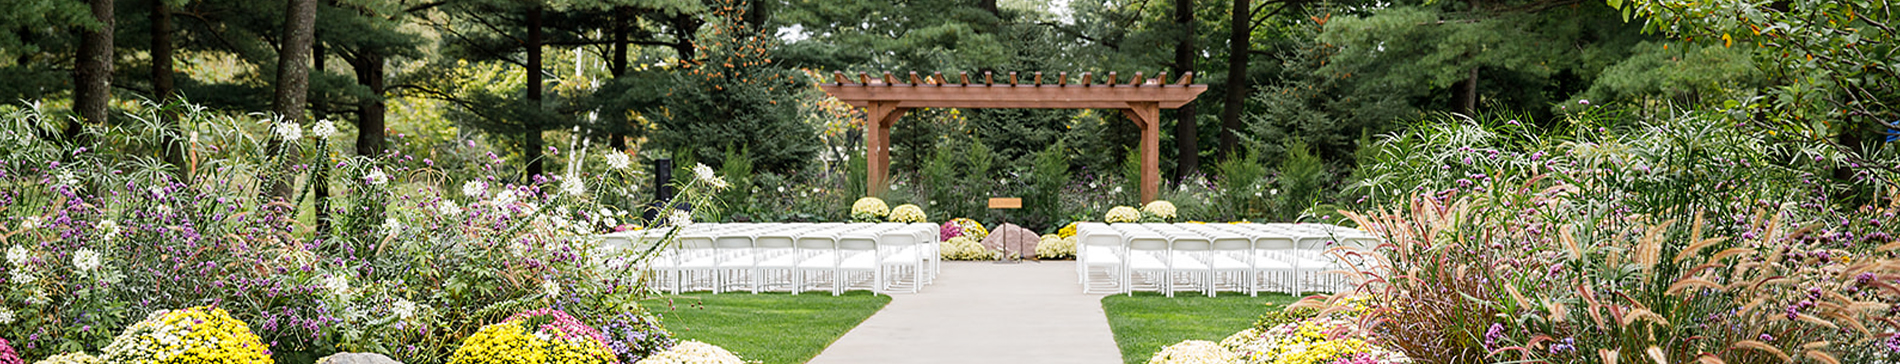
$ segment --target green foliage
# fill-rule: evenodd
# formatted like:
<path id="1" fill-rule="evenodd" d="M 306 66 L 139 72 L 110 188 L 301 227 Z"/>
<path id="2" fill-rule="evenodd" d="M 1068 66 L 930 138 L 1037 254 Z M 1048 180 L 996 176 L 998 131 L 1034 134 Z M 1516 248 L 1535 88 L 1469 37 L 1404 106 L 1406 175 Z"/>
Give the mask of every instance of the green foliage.
<path id="1" fill-rule="evenodd" d="M 1243 153 L 1234 153 L 1214 166 L 1219 176 L 1216 181 L 1219 193 L 1217 204 L 1218 217 L 1225 220 L 1254 219 L 1269 216 L 1272 212 L 1268 203 L 1270 199 L 1265 194 L 1267 190 L 1266 183 L 1267 169 L 1258 156 L 1259 152 L 1250 147 Z"/>
<path id="2" fill-rule="evenodd" d="M 749 156 L 750 146 L 742 146 L 735 150 L 732 145 L 727 145 L 720 170 L 720 175 L 732 186 L 719 194 L 719 199 L 733 214 L 750 214 L 753 207 L 751 201 L 755 188 L 752 183 L 753 177 L 753 170 Z"/>
<path id="3" fill-rule="evenodd" d="M 972 201 L 963 212 L 964 216 L 981 220 L 988 215 L 988 209 L 984 201 L 993 196 L 999 183 L 993 177 L 993 165 L 995 156 L 991 148 L 979 138 L 972 136 L 969 140 L 964 173 L 964 196 Z"/>
<path id="4" fill-rule="evenodd" d="M 1297 139 L 1288 143 L 1285 155 L 1280 162 L 1276 184 L 1278 188 L 1278 205 L 1282 207 L 1279 219 L 1291 219 L 1297 217 L 1310 207 L 1320 202 L 1326 188 L 1330 183 L 1330 176 L 1324 163 L 1319 157 L 1313 154 L 1304 141 Z"/>
<path id="5" fill-rule="evenodd" d="M 938 148 L 933 152 L 919 174 L 921 186 L 926 190 L 927 202 L 919 205 L 926 207 L 928 211 L 935 211 L 941 214 L 946 212 L 954 214 L 966 211 L 964 205 L 970 199 L 960 198 L 956 191 L 960 174 L 956 165 L 956 158 L 962 154 L 955 146 L 943 146 Z"/>
<path id="6" fill-rule="evenodd" d="M 1113 295 L 1102 298 L 1102 306 L 1126 364 L 1143 364 L 1164 346 L 1185 340 L 1219 341 L 1237 331 L 1247 329 L 1256 315 L 1280 311 L 1284 305 L 1297 301 L 1296 297 L 1280 294 L 1263 294 L 1258 297 L 1239 295 L 1212 297 L 1196 295 L 1182 295 L 1167 297 L 1151 292 L 1138 292 L 1131 295 Z"/>
<path id="7" fill-rule="evenodd" d="M 652 305 L 663 320 L 682 340 L 696 340 L 720 346 L 747 360 L 756 360 L 765 364 L 793 364 L 807 362 L 840 337 L 889 303 L 892 297 L 886 295 L 875 295 L 862 291 L 852 291 L 838 297 L 820 294 L 791 295 L 782 293 L 697 295 L 666 297 L 663 305 Z"/>
<path id="8" fill-rule="evenodd" d="M 1040 232 L 1055 227 L 1056 223 L 1065 218 L 1062 213 L 1060 200 L 1063 189 L 1070 181 L 1068 151 L 1064 143 L 1058 141 L 1034 156 L 1033 169 L 1029 176 L 1030 188 L 1025 199 L 1030 219 L 1018 224 Z"/>
<path id="9" fill-rule="evenodd" d="M 1120 196 L 1121 203 L 1127 205 L 1139 205 L 1141 197 L 1142 168 L 1141 170 L 1142 157 L 1138 149 L 1130 148 L 1124 152 L 1119 168 L 1123 190 Z"/>
<path id="10" fill-rule="evenodd" d="M 845 196 L 874 197 L 884 191 L 880 190 L 871 190 L 867 184 L 868 168 L 868 158 L 860 152 L 851 155 L 845 170 Z"/>

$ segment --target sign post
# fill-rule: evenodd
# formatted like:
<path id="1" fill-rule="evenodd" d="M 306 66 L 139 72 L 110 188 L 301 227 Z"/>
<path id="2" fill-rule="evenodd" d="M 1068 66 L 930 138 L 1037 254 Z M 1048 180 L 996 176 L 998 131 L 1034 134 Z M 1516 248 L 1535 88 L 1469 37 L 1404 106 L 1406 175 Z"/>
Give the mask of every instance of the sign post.
<path id="1" fill-rule="evenodd" d="M 1001 238 L 1001 245 L 1003 252 L 1003 257 L 995 263 L 1000 264 L 1012 264 L 1021 263 L 1022 247 L 1018 246 L 1018 251 L 1013 254 L 1010 251 L 1010 245 L 1014 240 L 1010 239 L 1010 229 L 1004 228 L 1008 223 L 1006 218 L 996 226 L 1000 234 L 1004 234 Z M 1022 209 L 1022 199 L 1014 197 L 995 197 L 988 200 L 988 207 L 991 209 Z"/>

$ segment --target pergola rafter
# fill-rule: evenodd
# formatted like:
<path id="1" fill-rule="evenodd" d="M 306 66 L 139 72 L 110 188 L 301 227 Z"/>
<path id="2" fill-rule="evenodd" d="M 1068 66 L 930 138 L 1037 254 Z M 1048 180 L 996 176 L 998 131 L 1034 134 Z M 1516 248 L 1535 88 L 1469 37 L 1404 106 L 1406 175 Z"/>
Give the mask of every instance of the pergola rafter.
<path id="1" fill-rule="evenodd" d="M 894 122 L 911 109 L 929 107 L 954 108 L 1043 108 L 1066 109 L 1119 109 L 1142 129 L 1140 149 L 1142 153 L 1141 195 L 1143 202 L 1153 201 L 1158 191 L 1159 180 L 1159 110 L 1180 108 L 1208 89 L 1206 85 L 1192 84 L 1193 73 L 1185 74 L 1170 85 L 1165 72 L 1151 78 L 1138 71 L 1126 84 L 1118 82 L 1118 73 L 1108 72 L 1104 83 L 1096 84 L 1092 73 L 1081 73 L 1079 83 L 1071 83 L 1067 72 L 1058 73 L 1054 84 L 1044 84 L 1042 72 L 1032 73 L 1028 84 L 1022 84 L 1016 72 L 1007 73 L 1006 83 L 999 83 L 991 72 L 982 72 L 980 82 L 972 82 L 969 73 L 958 73 L 955 83 L 939 72 L 924 76 L 910 71 L 904 81 L 887 72 L 877 76 L 858 72 L 855 81 L 841 72 L 833 72 L 833 81 L 819 86 L 839 100 L 867 110 L 866 139 L 868 150 L 868 193 L 884 188 L 888 175 L 889 153 L 889 131 Z"/>

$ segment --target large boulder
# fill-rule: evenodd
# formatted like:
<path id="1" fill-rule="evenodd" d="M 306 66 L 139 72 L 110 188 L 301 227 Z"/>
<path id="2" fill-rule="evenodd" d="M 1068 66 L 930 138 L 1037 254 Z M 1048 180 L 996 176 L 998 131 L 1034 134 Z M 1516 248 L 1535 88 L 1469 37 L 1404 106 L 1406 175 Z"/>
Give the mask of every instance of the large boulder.
<path id="1" fill-rule="evenodd" d="M 380 354 L 372 353 L 339 353 L 321 359 L 316 362 L 318 364 L 402 364 L 402 363 Z"/>
<path id="2" fill-rule="evenodd" d="M 1034 259 L 1036 255 L 1035 248 L 1040 239 L 1040 235 L 1034 231 L 1012 224 L 1005 223 L 994 229 L 990 233 L 981 243 L 984 247 L 994 250 L 1000 250 L 1027 259 Z"/>

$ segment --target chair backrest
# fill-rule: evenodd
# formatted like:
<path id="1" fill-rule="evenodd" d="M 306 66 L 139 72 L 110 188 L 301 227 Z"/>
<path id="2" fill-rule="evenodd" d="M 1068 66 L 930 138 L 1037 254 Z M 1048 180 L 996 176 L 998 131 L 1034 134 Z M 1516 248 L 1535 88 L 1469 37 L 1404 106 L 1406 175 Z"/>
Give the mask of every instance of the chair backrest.
<path id="1" fill-rule="evenodd" d="M 754 248 L 791 248 L 795 246 L 794 239 L 789 236 L 781 235 L 762 235 L 753 239 L 752 244 Z"/>
<path id="2" fill-rule="evenodd" d="M 1197 236 L 1177 236 L 1170 242 L 1169 249 L 1176 252 L 1209 251 L 1212 245 L 1210 240 L 1206 238 Z"/>
<path id="3" fill-rule="evenodd" d="M 1257 249 L 1264 250 L 1293 250 L 1298 248 L 1293 237 L 1281 236 L 1263 236 L 1255 239 L 1255 245 Z"/>
<path id="4" fill-rule="evenodd" d="M 1161 235 L 1157 234 L 1140 234 L 1128 238 L 1127 245 L 1127 249 L 1131 251 L 1162 252 L 1166 252 L 1170 246 L 1167 238 Z"/>
<path id="5" fill-rule="evenodd" d="M 1213 238 L 1211 244 L 1210 250 L 1226 252 L 1245 251 L 1250 251 L 1254 249 L 1254 240 L 1236 233 L 1231 235 L 1223 235 Z"/>
<path id="6" fill-rule="evenodd" d="M 715 238 L 715 248 L 720 249 L 749 249 L 754 247 L 754 241 L 750 236 L 730 235 L 726 235 Z"/>
<path id="7" fill-rule="evenodd" d="M 860 234 L 849 234 L 842 237 L 837 240 L 836 249 L 842 251 L 877 251 L 879 237 L 874 235 Z"/>

